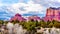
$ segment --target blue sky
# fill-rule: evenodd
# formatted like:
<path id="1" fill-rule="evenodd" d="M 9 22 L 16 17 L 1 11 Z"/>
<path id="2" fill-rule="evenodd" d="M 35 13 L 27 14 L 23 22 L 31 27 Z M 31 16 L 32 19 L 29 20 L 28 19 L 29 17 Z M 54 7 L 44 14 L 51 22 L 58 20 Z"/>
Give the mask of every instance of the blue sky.
<path id="1" fill-rule="evenodd" d="M 26 18 L 26 17 L 34 15 L 38 15 L 40 17 L 44 17 L 46 13 L 46 9 L 50 7 L 60 7 L 60 0 L 0 0 L 0 20 L 8 20 L 17 13 L 21 14 L 22 16 Z"/>

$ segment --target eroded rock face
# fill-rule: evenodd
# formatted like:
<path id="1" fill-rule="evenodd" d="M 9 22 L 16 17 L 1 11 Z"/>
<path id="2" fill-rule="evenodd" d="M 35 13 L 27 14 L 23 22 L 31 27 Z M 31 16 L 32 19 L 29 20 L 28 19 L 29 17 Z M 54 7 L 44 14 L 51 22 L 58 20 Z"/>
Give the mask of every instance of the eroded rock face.
<path id="1" fill-rule="evenodd" d="M 60 8 L 51 7 L 47 9 L 45 18 L 43 18 L 47 21 L 50 20 L 48 21 L 55 20 L 59 21 L 60 19 Z"/>
<path id="2" fill-rule="evenodd" d="M 20 16 L 20 17 L 22 16 L 18 13 L 14 16 Z"/>
<path id="3" fill-rule="evenodd" d="M 29 18 L 28 16 L 28 20 L 39 21 L 41 20 L 40 17 L 36 16 L 30 16 Z"/>
<path id="4" fill-rule="evenodd" d="M 17 13 L 15 16 L 10 19 L 10 21 L 14 20 L 15 21 L 16 20 L 21 21 L 25 21 L 26 19 L 21 16 L 21 15 Z"/>

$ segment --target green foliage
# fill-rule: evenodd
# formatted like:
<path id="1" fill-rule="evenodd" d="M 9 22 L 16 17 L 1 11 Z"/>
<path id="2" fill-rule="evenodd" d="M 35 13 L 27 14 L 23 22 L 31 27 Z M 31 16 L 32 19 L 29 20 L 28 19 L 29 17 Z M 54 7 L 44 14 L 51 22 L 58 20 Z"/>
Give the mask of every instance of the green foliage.
<path id="1" fill-rule="evenodd" d="M 0 20 L 0 24 L 4 24 L 4 21 L 2 20 Z"/>
<path id="2" fill-rule="evenodd" d="M 42 27 L 46 27 L 46 22 L 42 20 L 40 22 L 40 26 Z"/>
<path id="3" fill-rule="evenodd" d="M 29 22 L 26 22 L 22 24 L 24 28 L 28 30 L 29 31 L 35 30 L 35 27 L 37 27 L 37 20 L 36 22 L 32 21 L 34 22 L 31 21 L 27 21 Z"/>
<path id="4" fill-rule="evenodd" d="M 41 22 L 35 21 L 27 21 L 29 22 L 24 21 L 20 22 L 17 20 L 16 21 L 12 21 L 13 25 L 14 23 L 18 23 L 23 26 L 23 28 L 28 30 L 29 31 L 36 30 L 36 26 L 38 28 L 42 27 L 47 28 L 47 27 L 52 28 L 53 26 L 57 28 L 60 28 L 60 22 L 53 20 L 54 21 L 49 21 L 49 19 L 46 23 L 44 20 L 39 21 Z M 7 21 L 0 20 L 0 24 L 5 24 L 3 23 L 7 24 L 9 22 Z"/>
<path id="5" fill-rule="evenodd" d="M 36 29 L 34 27 L 36 26 L 35 23 L 29 22 L 30 23 L 26 23 L 25 25 L 28 31 L 29 30 L 30 31 Z"/>
<path id="6" fill-rule="evenodd" d="M 59 28 L 60 28 L 60 23 L 56 23 L 58 22 L 54 23 L 54 27 Z"/>
<path id="7" fill-rule="evenodd" d="M 53 26 L 53 23 L 51 23 L 47 26 L 50 28 L 54 27 Z"/>
<path id="8" fill-rule="evenodd" d="M 47 22 L 47 26 L 48 25 L 52 22 L 48 20 Z"/>

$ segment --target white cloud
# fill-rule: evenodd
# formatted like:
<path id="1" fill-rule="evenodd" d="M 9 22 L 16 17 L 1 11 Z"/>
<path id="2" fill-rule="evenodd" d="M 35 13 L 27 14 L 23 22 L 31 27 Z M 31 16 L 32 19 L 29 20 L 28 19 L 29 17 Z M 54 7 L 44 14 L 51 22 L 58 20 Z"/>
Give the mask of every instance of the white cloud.
<path id="1" fill-rule="evenodd" d="M 23 14 L 28 13 L 32 11 L 33 12 L 37 12 L 38 14 L 38 12 L 42 13 L 43 7 L 42 5 L 38 4 L 34 4 L 34 2 L 33 1 L 29 1 L 26 5 L 26 3 L 17 3 L 13 4 L 9 7 L 7 7 L 8 9 L 8 11 L 10 11 L 16 14 L 17 13 Z M 20 11 L 22 10 L 18 9 L 22 7 L 24 7 L 25 11 Z"/>
<path id="2" fill-rule="evenodd" d="M 31 0 L 26 3 L 21 2 L 10 4 L 2 4 L 1 2 L 0 7 L 2 6 L 6 6 L 4 8 L 0 8 L 0 10 L 4 10 L 7 14 L 8 13 L 7 15 L 3 15 L 2 18 L 7 17 L 8 20 L 10 18 L 7 16 L 11 15 L 10 16 L 17 14 L 15 13 L 25 14 L 29 14 L 29 12 L 34 12 L 31 14 L 42 14 L 46 13 L 42 11 L 45 10 L 45 7 L 41 5 L 43 4 L 36 4 Z M 25 10 L 20 10 L 21 7 L 25 8 L 23 9 Z M 29 16 L 23 16 L 25 18 Z"/>
<path id="3" fill-rule="evenodd" d="M 60 0 L 51 0 L 49 1 L 56 2 L 60 2 Z"/>

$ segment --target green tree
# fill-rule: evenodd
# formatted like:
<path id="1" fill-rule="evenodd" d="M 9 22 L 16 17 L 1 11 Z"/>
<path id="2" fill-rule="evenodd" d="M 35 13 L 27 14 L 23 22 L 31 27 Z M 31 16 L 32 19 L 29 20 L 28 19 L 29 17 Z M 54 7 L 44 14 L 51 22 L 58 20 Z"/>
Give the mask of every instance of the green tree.
<path id="1" fill-rule="evenodd" d="M 4 21 L 2 20 L 0 20 L 0 24 L 4 24 Z"/>
<path id="2" fill-rule="evenodd" d="M 56 23 L 58 22 L 54 23 L 54 27 L 59 28 L 60 28 L 60 23 Z"/>
<path id="3" fill-rule="evenodd" d="M 46 27 L 46 22 L 43 20 L 41 20 L 38 24 L 42 27 Z"/>
<path id="4" fill-rule="evenodd" d="M 53 23 L 52 22 L 47 26 L 50 28 L 54 27 L 53 26 Z"/>

